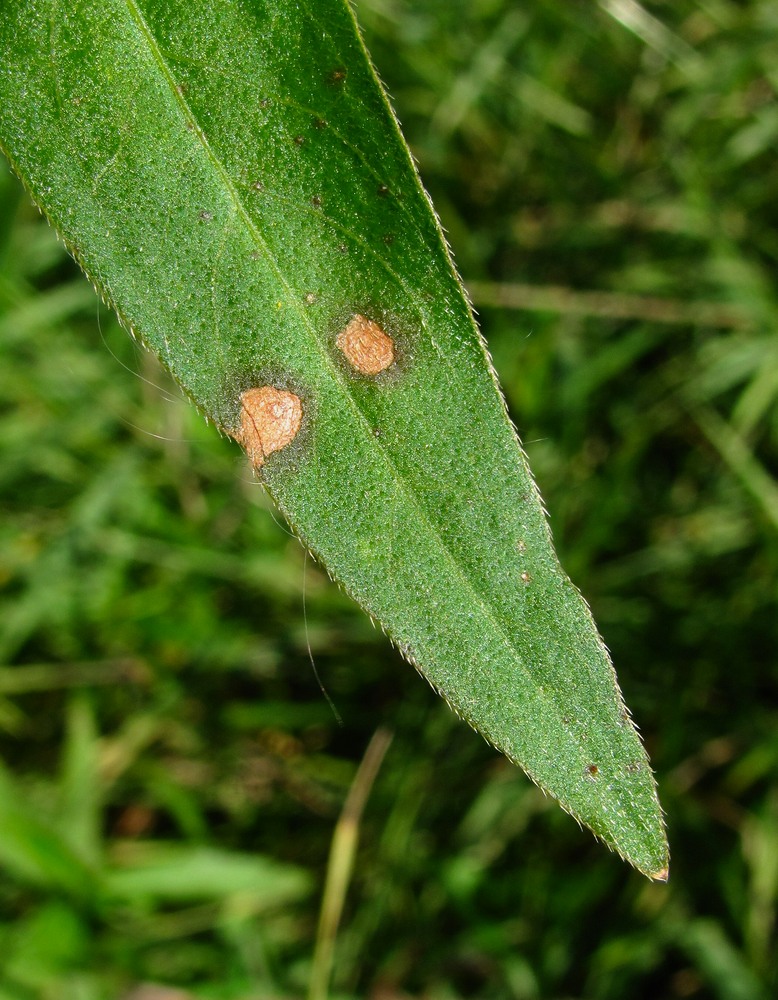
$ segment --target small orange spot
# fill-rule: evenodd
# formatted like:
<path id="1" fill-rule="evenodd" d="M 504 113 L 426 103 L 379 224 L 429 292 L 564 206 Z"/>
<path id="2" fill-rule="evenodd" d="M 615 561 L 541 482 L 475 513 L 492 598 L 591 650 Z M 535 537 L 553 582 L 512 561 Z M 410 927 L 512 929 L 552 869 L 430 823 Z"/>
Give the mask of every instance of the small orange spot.
<path id="1" fill-rule="evenodd" d="M 395 361 L 394 342 L 377 323 L 357 313 L 336 337 L 336 344 L 349 362 L 361 375 L 376 375 L 388 368 Z"/>
<path id="2" fill-rule="evenodd" d="M 241 427 L 234 436 L 245 449 L 254 467 L 259 468 L 270 454 L 287 446 L 297 436 L 302 420 L 302 406 L 300 398 L 293 393 L 270 386 L 248 389 L 241 396 Z"/>
<path id="3" fill-rule="evenodd" d="M 529 584 L 531 581 L 531 577 L 528 571 L 522 571 L 520 575 L 520 580 L 525 584 Z"/>
<path id="4" fill-rule="evenodd" d="M 590 776 L 594 778 L 598 776 L 599 772 L 598 766 L 594 764 L 587 765 L 587 771 Z"/>

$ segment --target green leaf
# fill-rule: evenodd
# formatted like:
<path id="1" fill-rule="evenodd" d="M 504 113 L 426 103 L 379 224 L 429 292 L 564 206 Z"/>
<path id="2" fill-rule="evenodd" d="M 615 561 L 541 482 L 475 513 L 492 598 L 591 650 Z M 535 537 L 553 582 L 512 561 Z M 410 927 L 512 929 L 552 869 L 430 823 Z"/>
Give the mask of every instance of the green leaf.
<path id="1" fill-rule="evenodd" d="M 119 863 L 105 872 L 105 893 L 123 899 L 142 897 L 178 903 L 189 902 L 200 899 L 222 900 L 231 896 L 256 897 L 255 907 L 264 909 L 287 904 L 307 894 L 310 889 L 310 878 L 303 869 L 257 855 L 246 855 L 203 847 L 193 847 L 153 842 L 126 843 L 117 853 Z"/>
<path id="2" fill-rule="evenodd" d="M 300 537 L 456 711 L 609 845 L 651 877 L 666 878 L 667 850 L 651 769 L 622 701 L 611 664 L 586 605 L 557 563 L 540 501 L 442 235 L 344 0 L 222 0 L 218 1 L 80 0 L 71 4 L 6 0 L 0 27 L 0 139 L 11 162 L 101 294 L 113 304 L 126 327 L 157 352 L 194 401 L 219 427 L 241 440 L 261 468 L 257 472 Z M 375 374 L 360 373 L 347 358 L 354 321 L 370 358 L 389 365 Z"/>
<path id="3" fill-rule="evenodd" d="M 87 902 L 95 895 L 99 885 L 98 875 L 83 862 L 56 828 L 51 816 L 43 816 L 29 800 L 28 794 L 0 765 L 0 867 L 24 883 L 64 892 L 74 898 Z"/>

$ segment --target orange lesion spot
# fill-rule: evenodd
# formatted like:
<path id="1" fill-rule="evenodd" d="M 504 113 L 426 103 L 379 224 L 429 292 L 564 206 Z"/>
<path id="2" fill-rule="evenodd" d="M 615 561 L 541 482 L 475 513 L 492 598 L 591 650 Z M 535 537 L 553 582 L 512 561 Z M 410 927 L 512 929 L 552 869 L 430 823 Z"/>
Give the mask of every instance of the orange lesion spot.
<path id="1" fill-rule="evenodd" d="M 395 361 L 394 341 L 377 323 L 358 314 L 353 316 L 347 325 L 337 336 L 336 344 L 353 368 L 361 374 L 373 376 L 387 369 Z"/>
<path id="2" fill-rule="evenodd" d="M 234 436 L 244 448 L 254 467 L 259 468 L 269 455 L 286 447 L 296 437 L 301 425 L 303 412 L 300 398 L 292 392 L 267 385 L 247 390 L 241 394 L 241 426 Z"/>

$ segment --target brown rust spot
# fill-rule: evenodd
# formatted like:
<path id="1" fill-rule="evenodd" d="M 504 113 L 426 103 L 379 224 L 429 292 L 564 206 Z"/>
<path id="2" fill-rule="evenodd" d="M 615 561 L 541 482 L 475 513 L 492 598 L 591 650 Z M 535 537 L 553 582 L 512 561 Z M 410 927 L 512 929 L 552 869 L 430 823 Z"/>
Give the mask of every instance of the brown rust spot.
<path id="1" fill-rule="evenodd" d="M 359 314 L 353 316 L 347 325 L 337 336 L 336 344 L 353 368 L 363 375 L 376 375 L 388 368 L 395 361 L 394 343 L 391 337 L 375 322 Z"/>
<path id="2" fill-rule="evenodd" d="M 292 392 L 268 385 L 248 390 L 241 394 L 241 426 L 234 436 L 244 448 L 254 467 L 259 468 L 270 454 L 286 447 L 296 436 L 300 428 L 303 410 L 300 398 Z"/>

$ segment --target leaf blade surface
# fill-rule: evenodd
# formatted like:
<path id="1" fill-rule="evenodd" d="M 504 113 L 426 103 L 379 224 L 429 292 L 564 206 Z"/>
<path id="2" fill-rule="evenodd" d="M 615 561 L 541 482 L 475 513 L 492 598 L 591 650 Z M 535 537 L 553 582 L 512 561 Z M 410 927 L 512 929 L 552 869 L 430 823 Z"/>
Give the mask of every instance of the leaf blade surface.
<path id="1" fill-rule="evenodd" d="M 200 408 L 228 433 L 239 434 L 242 392 L 268 384 L 300 396 L 304 416 L 300 432 L 289 445 L 266 459 L 260 476 L 301 538 L 455 709 L 576 817 L 643 872 L 661 878 L 668 867 L 663 825 L 648 761 L 625 710 L 610 661 L 587 607 L 558 564 L 540 501 L 433 212 L 344 2 L 323 0 L 314 6 L 283 2 L 164 3 L 159 0 L 81 0 L 64 13 L 55 3 L 12 0 L 0 28 L 0 138 L 13 164 L 88 274 L 128 327 L 157 353 Z M 337 335 L 356 314 L 370 317 L 392 337 L 397 358 L 386 371 L 368 378 L 353 370 L 336 346 Z"/>

